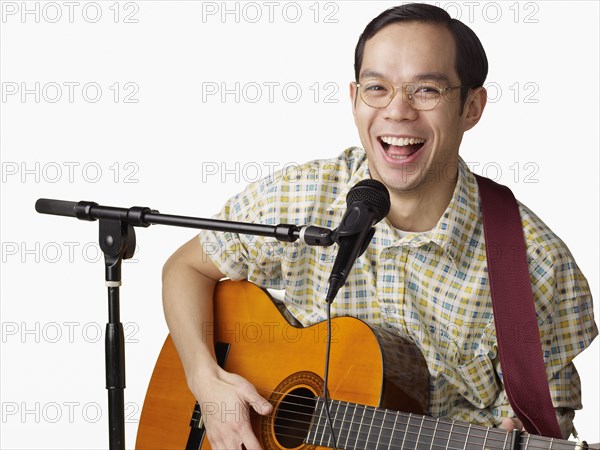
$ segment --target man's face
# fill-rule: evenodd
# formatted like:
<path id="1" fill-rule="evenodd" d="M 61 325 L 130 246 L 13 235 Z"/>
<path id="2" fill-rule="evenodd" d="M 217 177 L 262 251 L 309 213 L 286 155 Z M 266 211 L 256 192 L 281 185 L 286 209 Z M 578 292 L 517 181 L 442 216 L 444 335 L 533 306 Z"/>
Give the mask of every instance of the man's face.
<path id="1" fill-rule="evenodd" d="M 372 177 L 384 183 L 393 193 L 408 192 L 415 193 L 430 188 L 443 177 L 448 182 L 455 175 L 459 147 L 464 131 L 474 125 L 465 119 L 468 108 L 460 115 L 460 89 L 450 90 L 431 111 L 415 111 L 407 102 L 402 90 L 398 89 L 391 103 L 386 108 L 375 108 L 367 105 L 359 96 L 357 86 L 353 83 L 351 87 L 354 119 L 363 145 L 367 153 Z M 432 81 L 443 87 L 461 85 L 455 67 L 455 44 L 451 33 L 444 27 L 420 23 L 402 23 L 386 26 L 365 43 L 359 83 L 374 77 L 386 79 L 394 86 L 401 87 L 405 82 Z M 404 142 L 404 137 L 417 139 L 417 143 Z"/>

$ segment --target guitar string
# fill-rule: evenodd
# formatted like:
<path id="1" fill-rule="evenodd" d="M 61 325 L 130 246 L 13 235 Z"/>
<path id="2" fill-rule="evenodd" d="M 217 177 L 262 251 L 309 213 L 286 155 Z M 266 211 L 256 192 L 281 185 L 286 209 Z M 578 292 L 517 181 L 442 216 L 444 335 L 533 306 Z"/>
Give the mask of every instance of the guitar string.
<path id="1" fill-rule="evenodd" d="M 398 449 L 403 450 L 407 444 L 411 446 L 406 448 L 416 448 L 417 445 L 422 444 L 428 444 L 430 449 L 439 448 L 447 450 L 465 450 L 465 445 L 469 442 L 461 443 L 455 443 L 459 446 L 457 447 L 450 445 L 450 440 L 456 440 L 449 437 L 443 439 L 448 439 L 448 443 L 423 442 L 420 438 L 421 434 L 414 432 L 409 432 L 405 434 L 419 434 L 416 440 L 409 438 L 408 439 L 399 437 L 395 439 L 392 434 L 391 437 L 390 442 L 387 447 L 389 449 Z M 533 449 L 541 449 L 550 450 L 554 449 L 559 450 L 555 447 L 549 447 L 546 445 L 540 446 L 536 445 L 532 446 L 530 442 L 524 441 L 526 442 L 520 442 L 519 446 L 524 450 Z M 367 439 L 361 439 L 357 436 L 352 439 L 352 443 L 367 445 L 372 444 L 371 439 L 369 439 L 370 431 L 367 434 Z M 328 435 L 324 435 L 320 441 L 313 439 L 314 445 L 321 446 L 323 445 L 328 446 L 330 441 L 324 442 L 323 441 L 330 437 Z M 281 437 L 287 437 L 295 439 L 301 439 L 305 442 L 301 436 L 282 433 L 276 433 L 276 436 Z M 489 445 L 497 445 L 489 439 L 485 440 L 485 436 L 477 436 L 477 438 L 481 440 L 481 444 L 476 445 L 483 445 L 484 439 L 486 447 Z M 507 445 L 510 449 L 511 443 L 510 438 L 506 437 L 504 440 L 499 440 L 502 446 L 502 449 L 506 449 Z M 575 448 L 576 443 L 569 443 L 570 446 L 566 447 L 566 443 L 564 448 L 570 450 Z M 283 425 L 279 425 L 279 428 L 286 428 L 292 430 L 298 430 L 300 429 Z M 441 437 L 433 435 L 423 435 L 424 437 L 428 437 L 432 440 L 437 439 Z M 392 442 L 393 438 L 400 442 L 402 438 L 402 442 L 399 447 Z M 521 439 L 526 439 L 528 435 L 524 435 Z M 557 445 L 561 443 L 560 441 L 553 443 Z M 347 449 L 353 447 L 342 447 Z M 361 446 L 360 448 L 367 448 Z M 496 449 L 499 447 L 493 447 Z"/>
<path id="2" fill-rule="evenodd" d="M 449 441 L 457 440 L 450 436 L 445 437 L 449 442 L 446 444 L 439 444 L 429 441 L 430 449 L 438 447 L 450 450 L 464 450 L 466 442 L 467 444 L 470 434 L 466 434 L 467 438 L 465 444 L 461 443 L 457 443 L 458 447 L 451 446 Z M 427 443 L 420 440 L 421 433 L 410 431 L 403 433 L 407 435 L 414 434 L 418 434 L 416 441 L 409 437 L 408 439 L 404 438 L 402 446 L 399 448 L 404 449 L 404 444 L 423 444 Z M 521 442 L 520 447 L 524 449 L 541 449 L 550 450 L 557 448 L 553 446 L 549 448 L 548 445 L 534 445 L 530 442 Z M 357 432 L 354 432 L 357 436 L 351 441 L 359 444 L 363 442 L 367 445 L 371 444 L 370 431 L 368 432 L 362 432 L 367 434 L 367 439 L 360 439 Z M 485 439 L 485 436 L 470 436 L 480 440 L 482 446 L 484 441 L 486 445 L 496 445 L 496 443 L 490 438 Z M 497 443 L 501 443 L 503 449 L 505 449 L 507 445 L 510 446 L 511 442 L 507 435 L 505 438 L 497 441 Z M 575 448 L 576 443 L 562 441 L 565 442 L 563 447 L 571 450 Z M 296 439 L 300 438 L 297 434 L 293 435 L 282 433 L 276 433 L 277 436 L 288 437 Z M 279 428 L 286 428 L 290 430 L 296 430 L 307 431 L 303 428 L 297 428 L 283 425 L 279 425 Z M 325 438 L 329 438 L 329 435 L 323 435 L 321 440 L 317 442 L 316 438 L 312 441 L 317 445 L 321 446 Z M 422 435 L 424 439 L 428 437 L 432 440 L 437 439 L 439 441 L 440 437 L 435 435 L 436 428 L 433 435 Z M 389 438 L 399 440 L 402 438 L 394 438 L 393 434 Z M 389 443 L 388 449 L 392 448 L 392 442 Z M 292 421 L 303 422 L 294 419 L 287 419 Z M 557 446 L 561 441 L 552 443 Z M 526 439 L 528 435 L 524 435 L 521 439 Z M 326 445 L 330 444 L 328 439 L 325 444 Z M 453 433 L 452 436 L 456 434 L 461 434 L 459 433 Z M 443 432 L 448 432 L 447 430 L 443 430 Z M 423 429 L 426 427 L 420 427 Z M 342 435 L 338 435 L 339 438 Z"/>
<path id="3" fill-rule="evenodd" d="M 410 443 L 419 444 L 421 431 L 412 431 L 408 427 L 415 427 L 417 423 L 410 425 L 411 419 L 416 419 L 421 418 L 421 423 L 418 430 L 434 430 L 432 435 L 427 434 L 422 436 L 434 438 L 438 430 L 444 433 L 448 433 L 447 440 L 455 440 L 454 437 L 464 437 L 467 442 L 470 437 L 479 439 L 483 442 L 486 436 L 479 436 L 471 435 L 470 430 L 478 430 L 483 432 L 487 432 L 487 437 L 486 444 L 490 444 L 501 443 L 504 450 L 505 444 L 510 443 L 507 439 L 507 431 L 478 425 L 465 425 L 460 422 L 455 422 L 447 421 L 441 422 L 452 426 L 451 430 L 440 430 L 436 427 L 427 426 L 423 424 L 424 420 L 436 420 L 428 416 L 416 415 L 414 418 L 406 413 L 373 407 L 366 405 L 356 405 L 359 407 L 372 410 L 373 413 L 386 411 L 396 416 L 396 422 L 405 426 L 403 432 L 406 436 L 417 435 L 417 439 L 408 438 L 404 438 L 404 443 Z M 288 418 L 285 420 L 309 425 L 313 422 L 312 418 L 317 417 L 317 414 L 309 413 L 303 413 L 293 409 L 286 409 L 279 407 L 276 411 L 292 412 L 298 415 L 308 416 L 309 420 L 301 420 Z M 530 441 L 527 443 L 521 443 L 521 447 L 525 449 L 543 449 L 550 450 L 555 447 L 549 447 L 547 444 L 537 445 L 534 440 L 533 445 Z M 352 425 L 357 425 L 352 418 L 349 420 L 341 419 L 334 419 L 334 424 L 340 423 L 340 429 L 343 430 L 343 425 L 349 423 L 348 434 Z M 280 425 L 278 426 L 285 429 L 301 431 L 306 434 L 308 431 L 307 427 L 296 427 Z M 532 435 L 538 440 L 557 445 L 561 443 L 561 441 L 551 443 L 552 439 L 541 436 Z M 306 407 L 306 404 L 295 403 L 284 400 L 278 404 L 283 405 L 295 405 Z M 364 441 L 365 444 L 370 444 L 369 439 L 359 439 L 358 432 L 354 432 L 357 436 L 354 440 L 359 443 Z M 383 419 L 377 419 L 382 421 L 382 426 L 376 429 L 391 430 L 397 429 L 395 424 L 392 428 L 383 426 Z M 464 428 L 468 428 L 466 433 L 454 430 L 454 425 Z M 575 448 L 576 443 L 566 441 L 562 441 L 565 445 L 569 445 L 569 449 Z M 449 450 L 460 449 L 465 449 L 462 443 L 459 447 L 443 446 Z M 284 436 L 298 439 L 298 435 L 292 435 L 279 433 L 278 436 Z M 502 434 L 504 438 L 494 439 L 490 433 L 497 435 Z M 320 425 L 316 424 L 315 436 L 319 431 Z M 306 399 L 306 397 L 291 394 L 287 395 Z M 372 430 L 372 423 L 367 427 Z M 373 423 L 374 416 L 370 418 Z M 439 444 L 431 444 L 437 447 Z M 393 431 L 390 436 L 393 438 Z M 324 430 L 326 425 L 322 425 Z M 524 438 L 529 435 L 525 434 Z M 399 432 L 401 428 L 397 428 Z"/>
<path id="4" fill-rule="evenodd" d="M 441 430 L 436 426 L 423 425 L 424 420 L 437 420 L 428 416 L 416 415 L 415 417 L 423 418 L 419 427 L 420 430 L 433 430 L 435 432 L 440 431 L 444 433 L 448 433 L 448 439 L 452 436 L 463 437 L 467 438 L 471 437 L 484 440 L 486 436 L 478 436 L 472 435 L 471 430 L 477 430 L 483 432 L 487 432 L 487 443 L 501 442 L 505 444 L 507 431 L 500 429 L 478 425 L 466 425 L 459 422 L 445 421 L 441 422 L 452 426 L 452 432 L 449 430 Z M 403 413 L 399 411 L 385 410 L 380 409 L 366 405 L 357 405 L 366 409 L 371 409 L 373 413 L 387 411 L 395 414 L 400 421 L 395 422 L 405 425 L 407 428 L 416 424 L 410 425 L 410 421 L 413 417 L 406 417 L 407 413 Z M 304 413 L 291 409 L 284 409 L 280 407 L 277 411 L 292 412 L 298 415 L 303 415 L 308 416 L 310 420 L 285 419 L 287 420 L 307 424 L 312 423 L 312 418 L 317 417 L 317 414 L 311 413 Z M 549 449 L 547 444 L 553 440 L 544 436 L 532 435 L 536 440 L 545 442 L 539 442 L 540 445 L 534 445 L 530 442 L 527 448 L 536 449 L 534 448 Z M 333 419 L 336 425 L 339 421 L 342 428 L 345 423 L 355 424 L 352 419 L 348 420 L 343 419 Z M 289 405 L 306 407 L 305 404 L 294 403 L 286 401 L 282 401 L 279 405 Z M 467 428 L 467 432 L 454 431 L 454 426 Z M 382 418 L 377 420 L 382 420 L 382 427 L 377 427 L 386 430 L 393 430 L 395 427 L 384 427 Z M 420 434 L 420 432 L 413 431 L 405 429 L 405 434 Z M 286 426 L 290 429 L 306 431 L 306 428 L 294 427 Z M 574 447 L 577 443 L 566 441 L 561 441 L 565 444 Z M 497 435 L 502 434 L 504 438 L 494 438 L 493 434 Z M 300 396 L 290 394 L 292 396 L 307 398 Z M 558 444 L 562 442 L 559 441 L 552 444 Z"/>
<path id="5" fill-rule="evenodd" d="M 462 433 L 454 431 L 451 434 L 449 430 L 440 430 L 434 427 L 431 427 L 420 425 L 418 430 L 433 430 L 434 434 L 426 434 L 422 437 L 435 437 L 435 433 L 439 431 L 444 433 L 448 433 L 447 439 L 448 441 L 455 440 L 458 438 L 466 438 L 465 441 L 468 441 L 468 437 L 480 439 L 483 443 L 485 436 L 479 436 L 471 435 L 471 433 Z M 344 432 L 343 428 L 344 424 L 351 424 L 348 428 L 347 433 L 349 434 L 352 425 L 358 425 L 353 420 L 335 419 L 333 424 L 337 427 L 337 422 L 341 422 L 337 429 Z M 503 439 L 492 439 L 489 434 L 485 444 L 507 443 L 506 436 L 507 432 L 499 430 L 493 430 L 504 435 Z M 295 427 L 288 425 L 277 425 L 281 428 L 286 428 L 289 430 L 294 430 L 307 432 L 306 428 Z M 358 431 L 351 431 L 357 436 L 353 440 L 357 442 L 364 442 L 369 445 L 371 439 L 361 439 L 358 435 Z M 405 430 L 402 432 L 408 436 L 413 435 L 421 436 L 421 431 Z M 313 422 L 287 418 L 286 420 L 290 422 L 295 422 L 305 424 L 309 424 Z M 396 430 L 400 431 L 400 428 L 395 428 L 380 426 L 374 428 L 376 429 L 389 430 Z M 324 433 L 319 430 L 322 426 L 316 424 L 315 434 L 319 433 L 325 437 L 329 437 L 322 434 Z M 411 443 L 419 443 L 420 439 L 413 440 L 409 437 L 408 439 L 404 439 L 404 442 Z M 412 425 L 409 425 L 409 421 L 401 421 L 398 423 L 409 426 L 416 426 L 416 424 Z M 365 431 L 360 434 L 365 434 L 370 435 L 370 432 Z M 371 423 L 368 427 L 369 429 L 373 429 L 373 424 Z M 542 446 L 537 448 L 544 448 L 548 450 L 548 446 Z M 460 444 L 460 449 L 464 449 L 464 444 Z M 393 438 L 393 433 L 390 433 L 390 437 Z M 454 447 L 448 446 L 448 450 Z M 284 435 L 288 437 L 292 435 Z M 439 435 L 436 439 L 440 439 Z M 535 448 L 537 447 L 527 447 L 530 448 Z"/>

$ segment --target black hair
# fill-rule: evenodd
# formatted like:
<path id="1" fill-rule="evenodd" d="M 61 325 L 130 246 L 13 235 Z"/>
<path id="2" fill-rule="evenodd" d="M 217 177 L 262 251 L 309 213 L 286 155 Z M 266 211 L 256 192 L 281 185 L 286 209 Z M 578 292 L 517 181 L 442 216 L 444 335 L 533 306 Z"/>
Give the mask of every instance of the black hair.
<path id="1" fill-rule="evenodd" d="M 395 23 L 401 23 L 416 22 L 442 25 L 448 29 L 454 38 L 456 50 L 455 68 L 460 80 L 461 85 L 465 86 L 461 90 L 461 114 L 468 95 L 469 89 L 483 86 L 488 72 L 488 63 L 484 48 L 476 34 L 466 25 L 457 19 L 453 19 L 446 11 L 436 6 L 420 3 L 412 3 L 391 8 L 385 11 L 371 21 L 366 27 L 360 37 L 355 50 L 355 81 L 359 83 L 359 77 L 362 64 L 364 49 L 366 42 L 386 26 Z"/>

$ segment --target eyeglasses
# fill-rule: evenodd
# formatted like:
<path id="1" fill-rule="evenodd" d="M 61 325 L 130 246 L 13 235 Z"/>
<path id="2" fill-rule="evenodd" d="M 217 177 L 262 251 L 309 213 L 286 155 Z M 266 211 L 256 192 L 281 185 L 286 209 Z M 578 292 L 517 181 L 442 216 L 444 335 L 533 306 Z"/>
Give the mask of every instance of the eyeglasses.
<path id="1" fill-rule="evenodd" d="M 443 88 L 435 82 L 423 82 L 403 83 L 402 87 L 395 88 L 389 81 L 382 79 L 372 78 L 356 84 L 360 91 L 360 95 L 363 101 L 368 105 L 375 108 L 384 108 L 388 106 L 397 93 L 397 89 L 401 89 L 405 93 L 408 104 L 415 110 L 422 111 L 426 111 L 434 109 L 443 97 L 452 90 L 461 88 L 466 86 L 450 86 Z"/>

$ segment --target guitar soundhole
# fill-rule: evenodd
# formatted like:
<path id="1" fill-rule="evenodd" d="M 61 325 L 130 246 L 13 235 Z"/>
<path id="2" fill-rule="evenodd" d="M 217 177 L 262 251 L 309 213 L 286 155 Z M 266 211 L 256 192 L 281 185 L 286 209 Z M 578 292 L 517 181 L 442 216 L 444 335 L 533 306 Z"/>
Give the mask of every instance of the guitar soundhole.
<path id="1" fill-rule="evenodd" d="M 274 421 L 274 430 L 275 438 L 282 447 L 288 449 L 296 448 L 302 445 L 308 433 L 313 413 L 315 412 L 316 401 L 314 392 L 307 388 L 303 387 L 288 391 L 281 400 L 276 411 Z"/>

